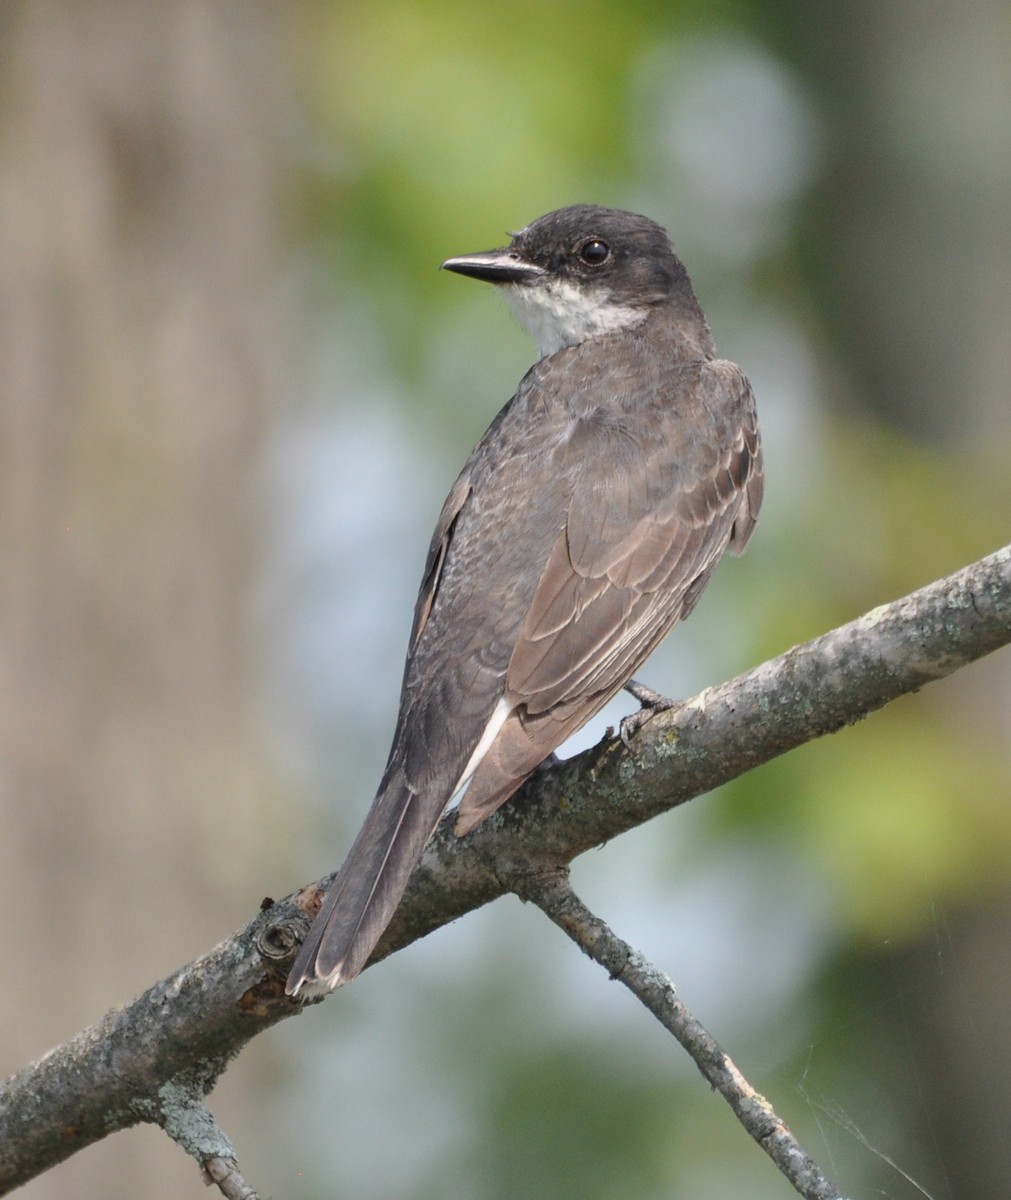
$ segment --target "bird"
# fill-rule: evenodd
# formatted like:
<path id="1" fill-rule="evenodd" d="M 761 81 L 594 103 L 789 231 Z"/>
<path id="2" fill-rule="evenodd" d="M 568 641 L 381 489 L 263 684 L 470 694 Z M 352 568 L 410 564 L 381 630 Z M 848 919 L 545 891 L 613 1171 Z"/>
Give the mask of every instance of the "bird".
<path id="1" fill-rule="evenodd" d="M 446 259 L 442 269 L 495 285 L 537 345 L 540 355 L 472 451 L 444 503 L 430 545 L 415 609 L 392 748 L 374 802 L 303 943 L 286 983 L 287 994 L 306 998 L 325 994 L 359 975 L 398 906 L 411 874 L 448 805 L 462 790 L 454 832 L 465 836 L 507 800 L 555 750 L 621 690 L 667 633 L 691 612 L 725 552 L 742 552 L 756 525 L 763 492 L 762 451 L 753 390 L 739 366 L 716 358 L 710 330 L 686 269 L 663 227 L 643 215 L 582 203 L 548 213 L 512 235 L 507 247 Z"/>

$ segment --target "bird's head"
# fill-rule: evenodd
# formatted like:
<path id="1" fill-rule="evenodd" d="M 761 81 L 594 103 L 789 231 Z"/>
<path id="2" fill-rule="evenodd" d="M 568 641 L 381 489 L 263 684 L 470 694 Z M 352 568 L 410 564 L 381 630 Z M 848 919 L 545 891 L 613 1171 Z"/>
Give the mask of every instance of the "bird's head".
<path id="1" fill-rule="evenodd" d="M 703 318 L 686 271 L 663 228 L 642 215 L 591 205 L 576 205 L 549 213 L 514 234 L 508 247 L 447 259 L 442 268 L 499 285 L 521 324 L 546 355 L 596 336 L 636 328 L 658 307 L 675 305 L 680 315 Z"/>

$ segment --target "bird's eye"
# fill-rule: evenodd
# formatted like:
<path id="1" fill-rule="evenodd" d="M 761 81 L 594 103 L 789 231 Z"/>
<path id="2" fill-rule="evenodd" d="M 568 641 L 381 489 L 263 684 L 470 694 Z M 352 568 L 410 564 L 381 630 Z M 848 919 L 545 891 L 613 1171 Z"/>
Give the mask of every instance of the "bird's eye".
<path id="1" fill-rule="evenodd" d="M 605 262 L 610 256 L 610 248 L 606 242 L 598 238 L 591 238 L 584 242 L 579 249 L 579 256 L 586 263 L 593 266 L 598 266 Z"/>

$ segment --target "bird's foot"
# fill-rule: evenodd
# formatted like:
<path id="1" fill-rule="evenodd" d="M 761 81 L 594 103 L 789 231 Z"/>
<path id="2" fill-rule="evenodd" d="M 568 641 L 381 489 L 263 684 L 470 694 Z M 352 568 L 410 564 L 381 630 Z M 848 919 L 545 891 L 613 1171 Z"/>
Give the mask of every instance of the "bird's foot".
<path id="1" fill-rule="evenodd" d="M 639 701 L 641 707 L 636 711 L 623 718 L 620 724 L 619 735 L 625 746 L 629 747 L 631 738 L 645 722 L 649 720 L 655 713 L 677 707 L 680 702 L 663 695 L 635 680 L 630 680 L 623 689 Z"/>
<path id="2" fill-rule="evenodd" d="M 536 766 L 534 773 L 535 775 L 552 768 L 562 761 L 556 753 L 553 751 Z"/>

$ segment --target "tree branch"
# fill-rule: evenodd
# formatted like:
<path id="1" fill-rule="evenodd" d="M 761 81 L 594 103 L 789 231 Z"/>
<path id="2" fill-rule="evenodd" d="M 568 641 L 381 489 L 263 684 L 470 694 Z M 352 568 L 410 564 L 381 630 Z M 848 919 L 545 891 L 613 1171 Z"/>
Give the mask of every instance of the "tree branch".
<path id="1" fill-rule="evenodd" d="M 206 1168 L 213 1159 L 234 1159 L 234 1151 L 207 1114 L 196 1109 L 198 1100 L 207 1095 L 228 1063 L 251 1036 L 293 1012 L 281 999 L 284 985 L 264 967 L 272 959 L 291 957 L 296 942 L 278 944 L 278 927 L 290 935 L 302 918 L 291 904 L 289 925 L 275 922 L 272 913 L 264 912 L 246 929 L 145 992 L 128 1006 L 111 1010 L 99 1022 L 9 1078 L 0 1090 L 0 1196 L 110 1133 L 144 1121 L 159 1124 Z"/>
<path id="2" fill-rule="evenodd" d="M 518 889 L 531 873 L 558 868 L 579 854 L 794 747 L 863 717 L 891 700 L 949 674 L 1011 641 L 1011 545 L 969 567 L 801 646 L 644 723 L 627 749 L 617 737 L 536 775 L 517 796 L 471 835 L 457 841 L 445 819 L 415 873 L 401 907 L 373 957 L 373 962 L 507 891 Z M 229 1061 L 251 1037 L 302 1007 L 283 995 L 283 976 L 328 879 L 262 911 L 247 928 L 9 1079 L 0 1092 L 0 1195 L 111 1132 L 144 1120 L 165 1124 L 165 1087 L 185 1085 L 206 1096 Z"/>
<path id="3" fill-rule="evenodd" d="M 613 933 L 607 924 L 588 909 L 572 889 L 567 870 L 560 869 L 527 877 L 517 889 L 520 898 L 533 902 L 588 955 L 631 992 L 684 1047 L 710 1085 L 724 1097 L 747 1132 L 768 1155 L 804 1200 L 843 1200 L 836 1186 L 827 1179 L 775 1112 L 770 1102 L 754 1090 L 709 1032 L 681 1002 L 670 979 L 645 958 Z"/>

